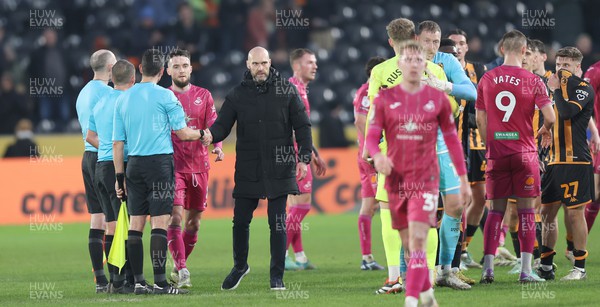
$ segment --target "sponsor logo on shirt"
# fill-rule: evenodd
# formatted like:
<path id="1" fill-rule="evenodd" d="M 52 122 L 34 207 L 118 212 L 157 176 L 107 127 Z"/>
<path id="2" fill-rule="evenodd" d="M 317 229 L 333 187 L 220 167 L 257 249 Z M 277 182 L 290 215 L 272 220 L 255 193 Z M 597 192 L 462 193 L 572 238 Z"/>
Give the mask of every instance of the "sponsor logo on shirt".
<path id="1" fill-rule="evenodd" d="M 405 124 L 401 126 L 402 129 L 407 132 L 413 132 L 417 130 L 418 128 L 417 124 L 413 121 L 410 118 Z"/>
<path id="2" fill-rule="evenodd" d="M 494 140 L 519 140 L 519 132 L 495 132 L 494 135 Z"/>
<path id="3" fill-rule="evenodd" d="M 588 92 L 585 91 L 580 89 L 577 89 L 576 92 L 576 96 L 579 101 L 583 101 L 584 99 L 588 97 Z"/>
<path id="4" fill-rule="evenodd" d="M 534 177 L 532 175 L 528 175 L 526 181 L 525 179 L 525 183 L 524 190 L 533 190 L 535 181 Z"/>

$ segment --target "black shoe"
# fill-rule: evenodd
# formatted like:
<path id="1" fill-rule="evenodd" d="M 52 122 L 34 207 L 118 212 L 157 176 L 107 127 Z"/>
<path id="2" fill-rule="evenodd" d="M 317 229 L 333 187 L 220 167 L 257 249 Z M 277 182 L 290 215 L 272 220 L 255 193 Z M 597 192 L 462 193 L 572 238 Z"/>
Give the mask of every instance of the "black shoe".
<path id="1" fill-rule="evenodd" d="M 272 279 L 270 283 L 271 286 L 271 290 L 280 291 L 287 290 L 282 279 Z"/>
<path id="2" fill-rule="evenodd" d="M 108 293 L 110 286 L 110 284 L 103 285 L 99 284 L 96 284 L 96 293 Z"/>
<path id="3" fill-rule="evenodd" d="M 248 274 L 250 270 L 249 266 L 247 264 L 243 270 L 238 270 L 234 267 L 229 274 L 222 283 L 221 290 L 233 290 L 237 288 L 244 276 Z"/>
<path id="4" fill-rule="evenodd" d="M 138 295 L 145 294 L 149 294 L 153 293 L 153 288 L 146 284 L 143 285 L 139 283 L 136 283 L 135 286 L 134 290 L 134 294 Z"/>
<path id="5" fill-rule="evenodd" d="M 113 283 L 109 289 L 109 293 L 116 294 L 130 294 L 134 293 L 134 286 L 128 282 L 126 280 L 121 287 L 115 287 Z"/>
<path id="6" fill-rule="evenodd" d="M 171 285 L 170 285 L 163 287 L 159 287 L 159 286 L 155 284 L 153 290 L 153 294 L 161 295 L 166 294 L 172 295 L 187 294 L 189 293 L 189 291 L 184 289 L 180 289 Z"/>
<path id="7" fill-rule="evenodd" d="M 555 269 L 553 268 L 552 270 L 548 271 L 544 270 L 543 268 L 539 267 L 536 271 L 536 272 L 540 278 L 547 280 L 554 280 L 555 278 Z"/>
<path id="8" fill-rule="evenodd" d="M 480 282 L 482 284 L 492 284 L 494 281 L 494 273 L 492 269 L 484 269 L 482 273 L 482 276 Z"/>

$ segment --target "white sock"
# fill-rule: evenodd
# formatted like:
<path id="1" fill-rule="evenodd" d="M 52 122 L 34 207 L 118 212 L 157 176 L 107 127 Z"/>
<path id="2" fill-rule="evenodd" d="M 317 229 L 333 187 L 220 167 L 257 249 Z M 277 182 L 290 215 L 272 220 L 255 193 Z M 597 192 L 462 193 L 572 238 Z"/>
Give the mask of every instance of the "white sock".
<path id="1" fill-rule="evenodd" d="M 290 251 L 286 250 L 285 257 L 287 258 L 289 254 L 289 252 Z"/>
<path id="2" fill-rule="evenodd" d="M 436 269 L 429 269 L 429 278 L 430 282 L 432 285 L 435 284 L 434 275 L 434 270 Z"/>
<path id="3" fill-rule="evenodd" d="M 553 266 L 551 265 L 541 265 L 542 269 L 545 271 L 551 271 L 553 268 Z"/>
<path id="4" fill-rule="evenodd" d="M 405 301 L 405 307 L 417 307 L 418 305 L 418 298 L 413 297 L 409 296 L 406 296 Z"/>
<path id="5" fill-rule="evenodd" d="M 451 273 L 451 265 L 440 265 L 440 270 L 442 274 L 443 275 L 447 275 Z"/>
<path id="6" fill-rule="evenodd" d="M 308 260 L 304 252 L 305 251 L 300 251 L 302 252 L 297 252 L 295 253 L 295 257 L 296 261 L 302 263 L 306 263 Z"/>
<path id="7" fill-rule="evenodd" d="M 429 288 L 429 289 L 420 293 L 420 298 L 422 305 L 427 305 L 431 304 L 434 299 L 434 293 L 433 288 Z"/>
<path id="8" fill-rule="evenodd" d="M 532 257 L 533 257 L 532 253 L 521 252 L 521 260 L 522 258 L 521 265 L 521 271 L 522 273 L 531 274 L 532 270 L 531 265 L 532 261 Z"/>
<path id="9" fill-rule="evenodd" d="M 388 279 L 391 281 L 397 281 L 400 276 L 400 268 L 397 264 L 396 266 L 388 266 Z"/>
<path id="10" fill-rule="evenodd" d="M 494 255 L 484 255 L 484 269 L 494 269 L 493 261 L 494 259 Z"/>
<path id="11" fill-rule="evenodd" d="M 374 256 L 373 258 L 372 254 L 367 254 L 369 255 L 364 255 L 363 254 L 362 259 L 368 263 L 373 262 L 374 260 Z"/>

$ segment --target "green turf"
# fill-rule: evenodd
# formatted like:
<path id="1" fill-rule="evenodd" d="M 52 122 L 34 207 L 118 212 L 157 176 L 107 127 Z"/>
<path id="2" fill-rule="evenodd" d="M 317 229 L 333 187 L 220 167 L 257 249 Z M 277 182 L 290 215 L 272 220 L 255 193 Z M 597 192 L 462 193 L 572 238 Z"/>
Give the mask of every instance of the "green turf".
<path id="1" fill-rule="evenodd" d="M 94 294 L 94 287 L 87 247 L 87 224 L 48 225 L 42 228 L 38 225 L 0 227 L 0 240 L 2 247 L 0 254 L 0 306 L 31 304 L 71 306 L 92 305 L 113 302 L 125 302 L 144 306 L 176 304 L 181 305 L 269 305 L 358 306 L 402 304 L 405 295 L 374 295 L 375 291 L 385 279 L 387 271 L 365 272 L 359 270 L 360 254 L 357 230 L 356 215 L 310 216 L 305 219 L 304 244 L 308 257 L 318 266 L 318 270 L 286 273 L 284 279 L 290 291 L 278 294 L 269 290 L 268 266 L 269 262 L 268 227 L 266 218 L 256 218 L 252 224 L 250 258 L 251 271 L 236 291 L 222 292 L 219 285 L 232 267 L 230 220 L 203 220 L 198 244 L 188 263 L 194 286 L 190 295 L 174 297 L 103 295 Z M 600 287 L 599 268 L 596 256 L 600 251 L 597 234 L 590 239 L 587 281 L 576 283 L 550 282 L 545 285 L 523 286 L 516 282 L 516 276 L 506 274 L 508 267 L 497 268 L 495 284 L 489 286 L 475 285 L 472 290 L 460 292 L 443 288 L 436 289 L 435 294 L 441 306 L 534 306 L 561 305 L 582 306 L 599 305 L 594 300 L 594 292 Z M 379 215 L 373 219 L 373 253 L 383 265 L 385 261 L 381 240 Z M 569 266 L 562 253 L 564 249 L 564 232 L 562 228 L 557 249 L 558 278 L 565 275 Z M 149 255 L 149 231 L 145 235 L 145 276 L 152 282 L 152 276 Z M 479 231 L 470 248 L 476 258 L 481 257 L 481 234 Z M 465 274 L 477 280 L 481 270 L 469 270 Z"/>

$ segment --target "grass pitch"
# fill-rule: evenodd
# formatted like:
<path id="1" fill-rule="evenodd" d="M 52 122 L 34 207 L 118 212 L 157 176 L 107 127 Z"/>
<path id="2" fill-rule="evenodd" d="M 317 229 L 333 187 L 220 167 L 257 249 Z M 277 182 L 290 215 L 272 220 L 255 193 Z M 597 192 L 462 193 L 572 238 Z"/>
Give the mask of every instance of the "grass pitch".
<path id="1" fill-rule="evenodd" d="M 356 213 L 333 216 L 316 215 L 305 218 L 303 238 L 306 254 L 319 269 L 312 271 L 286 272 L 284 279 L 289 290 L 285 292 L 270 291 L 268 270 L 269 262 L 268 224 L 266 218 L 255 218 L 252 224 L 249 262 L 251 271 L 235 291 L 221 291 L 219 286 L 232 267 L 231 220 L 207 220 L 202 222 L 198 243 L 188 262 L 193 284 L 191 294 L 183 296 L 148 296 L 95 294 L 91 266 L 87 249 L 88 224 L 6 226 L 0 228 L 0 241 L 3 247 L 0 253 L 0 277 L 2 288 L 0 292 L 0 306 L 37 305 L 83 306 L 116 303 L 145 306 L 194 305 L 227 305 L 240 306 L 261 305 L 362 306 L 403 304 L 404 295 L 375 295 L 374 291 L 383 283 L 388 271 L 363 271 L 359 270 L 360 258 Z M 557 281 L 533 285 L 522 285 L 517 282 L 517 276 L 507 274 L 508 268 L 499 266 L 496 271 L 496 282 L 490 286 L 476 284 L 471 291 L 457 291 L 439 287 L 434 291 L 441 306 L 599 306 L 594 295 L 600 285 L 598 256 L 600 249 L 597 226 L 589 237 L 588 281 L 569 283 Z M 379 216 L 377 214 L 373 220 L 373 252 L 379 263 L 386 265 L 381 241 Z M 558 265 L 557 278 L 566 275 L 570 267 L 564 256 L 564 228 L 561 228 L 555 261 Z M 152 274 L 149 251 L 149 229 L 144 235 L 145 261 L 145 276 L 152 283 Z M 480 259 L 482 251 L 482 237 L 479 231 L 470 247 L 475 259 Z M 478 281 L 481 270 L 469 270 L 465 273 Z M 169 258 L 168 271 L 173 266 Z"/>

